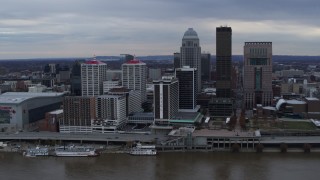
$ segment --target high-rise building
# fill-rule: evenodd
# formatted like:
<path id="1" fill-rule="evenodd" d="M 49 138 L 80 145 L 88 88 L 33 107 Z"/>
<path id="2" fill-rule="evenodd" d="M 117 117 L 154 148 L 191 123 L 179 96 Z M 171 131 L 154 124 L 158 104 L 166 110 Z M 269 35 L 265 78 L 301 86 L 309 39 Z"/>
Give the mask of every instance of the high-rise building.
<path id="1" fill-rule="evenodd" d="M 179 105 L 179 83 L 177 79 L 173 76 L 163 76 L 161 80 L 155 80 L 153 81 L 154 89 L 154 114 L 156 123 L 158 121 L 162 122 L 163 121 L 167 121 L 172 118 L 178 113 Z"/>
<path id="2" fill-rule="evenodd" d="M 176 52 L 175 54 L 174 52 L 174 68 L 180 68 L 181 66 L 180 65 L 181 57 L 180 53 Z"/>
<path id="3" fill-rule="evenodd" d="M 231 71 L 232 63 L 231 65 L 232 53 L 232 31 L 231 27 L 217 27 L 216 30 L 216 93 L 217 97 L 222 98 L 230 98 L 231 96 Z"/>
<path id="4" fill-rule="evenodd" d="M 208 106 L 211 117 L 222 117 L 222 118 L 226 117 L 231 116 L 233 108 L 233 102 L 231 98 L 231 73 L 232 45 L 232 31 L 231 27 L 217 27 L 216 30 L 216 78 L 215 76 L 216 82 L 216 97 L 210 101 Z"/>
<path id="5" fill-rule="evenodd" d="M 102 62 L 95 59 L 87 61 L 85 63 L 81 64 L 81 76 L 82 96 L 95 96 L 102 95 L 103 93 L 103 81 L 107 81 L 107 64 Z"/>
<path id="6" fill-rule="evenodd" d="M 184 34 L 183 38 L 182 39 L 182 45 L 180 49 L 181 52 L 180 57 L 181 57 L 180 62 L 180 67 L 187 66 L 191 68 L 196 68 L 197 70 L 197 77 L 196 81 L 197 87 L 197 92 L 201 92 L 201 51 L 200 42 L 197 33 L 192 29 L 194 28 L 189 28 Z"/>
<path id="7" fill-rule="evenodd" d="M 71 72 L 71 94 L 77 96 L 81 96 L 81 69 L 81 65 L 79 61 L 75 61 L 73 64 Z"/>
<path id="8" fill-rule="evenodd" d="M 197 74 L 198 74 L 196 68 L 190 68 L 189 66 L 185 66 L 182 68 L 177 68 L 175 72 L 175 75 L 179 82 L 179 110 L 193 110 L 196 108 L 197 100 Z"/>
<path id="9" fill-rule="evenodd" d="M 245 42 L 244 49 L 244 79 L 243 77 L 244 99 L 245 106 L 248 110 L 254 108 L 258 104 L 265 106 L 271 105 L 273 96 L 272 87 L 272 42 Z"/>
<path id="10" fill-rule="evenodd" d="M 96 114 L 95 97 L 91 97 L 87 96 L 86 97 L 80 96 L 68 96 L 70 97 L 65 97 L 63 103 L 63 107 L 64 117 L 59 123 L 60 132 L 70 133 L 71 132 L 92 132 L 91 125 L 91 121 L 95 118 Z"/>
<path id="11" fill-rule="evenodd" d="M 138 60 L 134 59 L 134 60 L 127 61 L 126 63 L 122 64 L 122 86 L 132 90 L 139 91 L 140 91 L 141 103 L 142 101 L 142 103 L 146 101 L 146 83 L 147 69 L 146 64 Z"/>
<path id="12" fill-rule="evenodd" d="M 211 79 L 211 54 L 209 53 L 202 53 L 201 56 L 201 80 L 204 81 L 210 81 Z"/>

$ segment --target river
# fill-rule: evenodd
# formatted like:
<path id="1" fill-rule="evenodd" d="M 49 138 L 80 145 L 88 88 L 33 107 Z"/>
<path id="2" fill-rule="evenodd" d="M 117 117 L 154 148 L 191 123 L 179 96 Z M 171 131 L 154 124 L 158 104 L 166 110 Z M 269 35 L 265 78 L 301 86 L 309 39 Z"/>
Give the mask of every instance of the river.
<path id="1" fill-rule="evenodd" d="M 236 180 L 240 179 L 249 180 L 275 180 L 279 179 L 286 180 L 302 179 L 307 180 L 320 179 L 320 153 L 288 153 L 284 154 L 278 153 L 238 153 L 216 152 L 165 152 L 153 157 L 141 156 L 132 156 L 125 154 L 103 154 L 98 157 L 84 158 L 68 157 L 70 158 L 54 157 L 25 158 L 21 154 L 13 153 L 0 153 L 0 179 L 3 180 L 26 180 L 30 179 L 43 180 L 80 180 L 84 179 L 89 180 L 101 179 L 120 180 L 168 180 L 172 179 L 177 180 L 186 180 L 190 179 L 201 180 L 211 179 L 224 180 Z"/>

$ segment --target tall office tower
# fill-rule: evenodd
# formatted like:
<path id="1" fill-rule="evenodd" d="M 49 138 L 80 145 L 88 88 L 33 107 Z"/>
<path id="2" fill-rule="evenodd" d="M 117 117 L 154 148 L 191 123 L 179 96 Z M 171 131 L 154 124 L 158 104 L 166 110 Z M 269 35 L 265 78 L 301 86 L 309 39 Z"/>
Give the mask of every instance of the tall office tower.
<path id="1" fill-rule="evenodd" d="M 181 57 L 180 53 L 176 52 L 175 54 L 174 52 L 174 68 L 180 68 L 181 66 L 180 65 Z"/>
<path id="2" fill-rule="evenodd" d="M 124 124 L 126 120 L 126 96 L 124 95 L 102 95 L 97 97 L 96 102 L 96 115 L 97 119 L 94 120 L 92 124 L 93 131 L 96 131 L 104 133 L 105 132 L 112 132 L 116 131 L 116 129 Z"/>
<path id="3" fill-rule="evenodd" d="M 81 63 L 79 61 L 75 61 L 73 64 L 71 72 L 71 94 L 77 96 L 81 96 Z"/>
<path id="4" fill-rule="evenodd" d="M 95 59 L 87 61 L 85 63 L 81 64 L 81 78 L 82 92 L 82 96 L 95 96 L 102 95 L 103 93 L 103 81 L 107 81 L 107 64 L 102 62 Z"/>
<path id="5" fill-rule="evenodd" d="M 233 108 L 233 103 L 231 97 L 231 70 L 232 48 L 232 31 L 231 27 L 217 27 L 216 30 L 216 97 L 211 100 L 208 105 L 209 110 L 211 117 L 222 118 L 231 116 Z"/>
<path id="6" fill-rule="evenodd" d="M 127 61 L 126 63 L 122 64 L 122 86 L 132 90 L 135 90 L 140 91 L 141 103 L 142 101 L 142 103 L 146 101 L 146 81 L 147 69 L 146 64 L 138 60 L 134 59 L 134 60 Z"/>
<path id="7" fill-rule="evenodd" d="M 273 96 L 272 87 L 272 42 L 245 42 L 244 51 L 244 76 L 243 80 L 244 86 L 243 85 L 244 91 L 244 101 L 246 109 L 252 109 L 258 104 L 262 104 L 263 106 L 267 106 L 271 105 L 272 100 Z"/>
<path id="8" fill-rule="evenodd" d="M 163 75 L 162 80 L 155 80 L 153 81 L 154 89 L 154 114 L 156 123 L 158 121 L 163 122 L 161 121 L 166 121 L 174 117 L 178 113 L 179 105 L 179 84 L 178 79 L 173 76 L 164 76 Z"/>
<path id="9" fill-rule="evenodd" d="M 195 68 L 191 68 L 188 66 L 183 66 L 185 67 L 176 69 L 175 74 L 176 78 L 178 78 L 179 84 L 179 110 L 193 110 L 196 108 L 197 98 L 197 83 L 196 85 L 197 79 L 197 69 Z"/>
<path id="10" fill-rule="evenodd" d="M 197 86 L 197 92 L 201 92 L 201 49 L 199 39 L 197 33 L 192 29 L 194 28 L 189 28 L 184 34 L 183 38 L 182 39 L 182 45 L 180 49 L 181 53 L 180 67 L 187 66 L 198 69 L 197 70 L 197 78 L 196 82 Z"/>
<path id="11" fill-rule="evenodd" d="M 210 81 L 211 79 L 211 54 L 209 53 L 202 53 L 201 56 L 201 80 L 204 81 Z"/>
<path id="12" fill-rule="evenodd" d="M 216 94 L 218 98 L 230 98 L 231 96 L 231 68 L 232 62 L 231 64 L 232 56 L 232 31 L 231 27 L 217 27 L 216 30 L 216 72 L 217 77 L 216 82 Z"/>
<path id="13" fill-rule="evenodd" d="M 76 96 L 70 96 L 64 98 L 63 105 L 64 116 L 63 120 L 59 123 L 60 132 L 70 133 L 71 132 L 91 132 L 91 120 L 95 119 L 96 113 L 95 99 L 96 98 L 87 96 L 88 97 Z"/>

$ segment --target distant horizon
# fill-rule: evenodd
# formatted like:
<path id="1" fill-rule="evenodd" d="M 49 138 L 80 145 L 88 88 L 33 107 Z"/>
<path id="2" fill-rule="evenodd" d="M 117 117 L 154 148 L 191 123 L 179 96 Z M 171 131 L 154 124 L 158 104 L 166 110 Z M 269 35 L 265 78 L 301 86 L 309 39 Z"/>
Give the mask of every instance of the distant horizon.
<path id="1" fill-rule="evenodd" d="M 13 60 L 48 60 L 52 59 L 53 60 L 58 59 L 56 60 L 63 59 L 75 59 L 73 60 L 82 59 L 87 59 L 94 58 L 94 56 L 88 57 L 79 57 L 73 56 L 75 57 L 46 57 L 22 58 L 3 59 L 0 59 L 0 61 Z M 319 57 L 320 59 L 320 55 L 280 55 L 276 54 L 271 56 L 278 56 L 295 57 Z M 172 56 L 173 58 L 173 54 L 171 55 L 144 55 L 136 56 L 137 58 L 138 59 L 142 57 L 142 58 L 151 57 L 156 56 L 154 57 L 168 56 Z M 120 59 L 121 55 L 96 55 L 96 57 L 119 57 Z M 244 55 L 237 54 L 231 55 L 233 56 L 242 56 Z M 211 54 L 211 56 L 216 56 L 215 54 Z"/>

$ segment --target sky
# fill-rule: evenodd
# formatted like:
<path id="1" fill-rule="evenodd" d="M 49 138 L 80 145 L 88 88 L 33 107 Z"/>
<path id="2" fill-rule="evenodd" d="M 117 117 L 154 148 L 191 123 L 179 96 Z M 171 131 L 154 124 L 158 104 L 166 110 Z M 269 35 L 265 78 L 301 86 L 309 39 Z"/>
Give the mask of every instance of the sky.
<path id="1" fill-rule="evenodd" d="M 217 26 L 230 26 L 232 30 L 232 50 L 235 55 L 242 55 L 244 42 L 255 41 L 271 41 L 273 45 L 273 55 L 320 55 L 320 0 L 270 0 L 266 1 L 252 0 L 1 0 L 0 13 L 0 59 L 67 57 L 87 57 L 107 55 L 118 55 L 127 53 L 139 56 L 150 55 L 169 55 L 180 51 L 181 42 L 184 32 L 191 27 L 197 32 L 200 39 L 200 45 L 203 52 L 209 52 L 215 55 L 215 32 Z"/>

